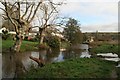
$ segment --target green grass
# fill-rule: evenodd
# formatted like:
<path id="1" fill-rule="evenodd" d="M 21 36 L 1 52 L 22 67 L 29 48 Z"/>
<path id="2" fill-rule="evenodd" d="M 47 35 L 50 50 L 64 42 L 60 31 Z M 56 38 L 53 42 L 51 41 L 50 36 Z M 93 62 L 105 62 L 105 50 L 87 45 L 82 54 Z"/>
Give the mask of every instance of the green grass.
<path id="1" fill-rule="evenodd" d="M 12 40 L 2 40 L 2 51 L 5 51 L 11 47 L 14 43 Z"/>
<path id="2" fill-rule="evenodd" d="M 37 46 L 38 43 L 37 42 L 23 41 L 21 47 L 20 52 L 28 51 L 37 50 L 36 46 Z M 12 40 L 8 40 L 10 39 L 6 40 L 2 40 L 2 50 L 4 53 L 7 49 L 8 51 L 10 47 L 14 45 L 14 41 Z"/>
<path id="3" fill-rule="evenodd" d="M 30 51 L 37 50 L 37 48 L 38 42 L 33 42 L 27 41 L 23 41 L 21 46 L 21 50 L 19 51 Z"/>
<path id="4" fill-rule="evenodd" d="M 117 71 L 118 78 L 120 79 L 120 67 L 118 67 L 116 71 Z"/>
<path id="5" fill-rule="evenodd" d="M 80 58 L 76 59 L 73 59 L 67 60 L 63 62 L 61 62 L 50 64 L 46 64 L 44 67 L 35 69 L 31 69 L 26 76 L 26 78 L 110 78 L 111 74 L 112 71 L 115 67 L 113 62 L 110 62 L 106 61 L 93 58 Z"/>
<path id="6" fill-rule="evenodd" d="M 115 45 L 109 44 L 103 44 L 101 45 L 91 49 L 90 52 L 93 53 L 113 53 L 120 54 L 118 50 L 119 50 L 120 46 L 120 45 L 115 44 L 117 45 L 113 44 Z"/>

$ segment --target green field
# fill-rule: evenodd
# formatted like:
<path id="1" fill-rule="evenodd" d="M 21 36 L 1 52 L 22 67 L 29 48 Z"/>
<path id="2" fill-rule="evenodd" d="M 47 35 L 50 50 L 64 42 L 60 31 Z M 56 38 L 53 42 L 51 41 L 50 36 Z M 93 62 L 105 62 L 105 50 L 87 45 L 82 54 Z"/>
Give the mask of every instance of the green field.
<path id="1" fill-rule="evenodd" d="M 37 47 L 38 43 L 36 42 L 27 41 L 23 41 L 21 47 L 20 52 L 28 51 L 37 50 Z M 9 40 L 2 40 L 2 50 L 4 53 L 7 49 L 8 51 L 10 47 L 14 45 L 14 41 L 12 40 L 7 39 Z"/>
<path id="2" fill-rule="evenodd" d="M 116 69 L 115 68 L 114 62 L 111 62 L 97 59 L 93 58 L 87 59 L 89 58 L 79 58 L 77 59 L 73 59 L 67 60 L 63 62 L 54 63 L 50 64 L 46 64 L 44 67 L 35 69 L 31 69 L 26 76 L 26 78 L 111 78 L 112 74 L 112 71 Z"/>

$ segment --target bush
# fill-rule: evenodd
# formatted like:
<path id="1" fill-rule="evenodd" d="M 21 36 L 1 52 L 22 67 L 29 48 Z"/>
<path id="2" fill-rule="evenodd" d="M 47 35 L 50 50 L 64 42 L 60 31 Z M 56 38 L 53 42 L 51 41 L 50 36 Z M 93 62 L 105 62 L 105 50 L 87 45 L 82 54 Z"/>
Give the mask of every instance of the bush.
<path id="1" fill-rule="evenodd" d="M 60 41 L 58 37 L 56 36 L 50 36 L 52 37 L 48 37 L 46 40 L 46 43 L 52 48 L 60 48 Z"/>

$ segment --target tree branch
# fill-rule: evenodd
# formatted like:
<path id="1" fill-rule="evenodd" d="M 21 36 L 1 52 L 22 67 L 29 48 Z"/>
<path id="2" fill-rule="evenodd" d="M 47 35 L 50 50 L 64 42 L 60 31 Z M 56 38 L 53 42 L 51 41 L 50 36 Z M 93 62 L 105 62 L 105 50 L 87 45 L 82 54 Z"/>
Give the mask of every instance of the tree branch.
<path id="1" fill-rule="evenodd" d="M 38 63 L 39 66 L 42 67 L 46 64 L 45 63 L 43 59 L 36 58 L 31 56 L 28 57 Z"/>
<path id="2" fill-rule="evenodd" d="M 18 29 L 16 24 L 13 20 L 9 15 L 7 7 L 7 2 L 4 3 L 5 10 L 3 9 L 5 11 L 6 15 L 13 25 L 14 25 L 16 33 L 18 33 Z"/>
<path id="3" fill-rule="evenodd" d="M 27 7 L 27 3 L 26 6 L 26 10 L 24 14 L 23 14 L 21 18 L 22 20 L 27 13 L 32 4 Z"/>
<path id="4" fill-rule="evenodd" d="M 27 21 L 29 20 L 32 13 L 32 12 L 34 5 L 34 3 L 31 8 L 30 12 L 28 16 Z"/>
<path id="5" fill-rule="evenodd" d="M 12 5 L 11 9 L 14 7 L 18 8 L 14 5 L 18 2 L 16 2 Z"/>
<path id="6" fill-rule="evenodd" d="M 4 11 L 6 14 L 6 10 L 0 7 L 0 9 Z"/>
<path id="7" fill-rule="evenodd" d="M 34 18 L 38 9 L 40 5 L 43 1 L 43 0 L 40 1 L 42 2 L 39 2 L 35 10 L 34 11 L 32 18 L 27 22 L 30 23 Z"/>
<path id="8" fill-rule="evenodd" d="M 58 13 L 58 12 L 55 6 L 53 5 L 56 5 L 54 3 L 50 1 L 51 6 L 54 10 L 55 11 Z M 58 6 L 60 4 L 56 4 Z"/>
<path id="9" fill-rule="evenodd" d="M 20 21 L 20 2 L 17 2 L 18 6 L 18 10 L 17 8 L 18 12 L 18 18 Z"/>

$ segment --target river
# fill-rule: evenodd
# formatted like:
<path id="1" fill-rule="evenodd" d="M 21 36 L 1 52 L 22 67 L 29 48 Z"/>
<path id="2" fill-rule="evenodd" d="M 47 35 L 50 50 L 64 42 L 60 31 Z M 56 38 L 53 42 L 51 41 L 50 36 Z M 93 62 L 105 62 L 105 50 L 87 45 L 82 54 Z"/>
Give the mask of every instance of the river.
<path id="1" fill-rule="evenodd" d="M 6 53 L 0 54 L 0 79 L 3 78 L 16 78 L 20 77 L 25 74 L 25 72 L 29 70 L 32 67 L 38 67 L 38 64 L 34 61 L 29 58 L 31 56 L 37 58 L 41 57 L 44 60 L 45 64 L 56 62 L 60 62 L 66 60 L 64 59 L 77 58 L 75 57 L 82 58 L 86 58 L 84 57 L 90 58 L 91 56 L 89 52 L 89 46 L 86 44 L 81 44 L 80 47 L 80 49 L 71 49 L 63 51 L 56 50 L 52 50 L 52 52 L 49 52 L 45 50 L 37 51 L 33 51 L 21 53 Z M 109 60 L 112 58 L 106 58 Z M 119 67 L 118 65 L 117 67 Z"/>
<path id="2" fill-rule="evenodd" d="M 87 44 L 83 44 L 82 43 L 81 48 L 85 50 L 83 51 L 79 50 L 81 49 L 75 50 L 64 51 L 54 50 L 50 53 L 45 50 L 38 51 L 34 51 L 22 53 L 3 53 L 2 56 L 2 60 L 1 59 L 0 61 L 2 61 L 2 71 L 1 75 L 2 73 L 2 78 L 11 78 L 18 77 L 22 75 L 24 75 L 25 71 L 30 69 L 30 67 L 35 66 L 33 67 L 37 67 L 37 63 L 29 58 L 29 56 L 33 56 L 34 57 L 39 58 L 40 55 L 41 57 L 45 62 L 46 64 L 49 63 L 64 61 L 66 59 L 68 59 L 76 57 L 82 57 L 80 58 L 86 57 L 90 57 L 88 50 L 88 48 Z"/>

